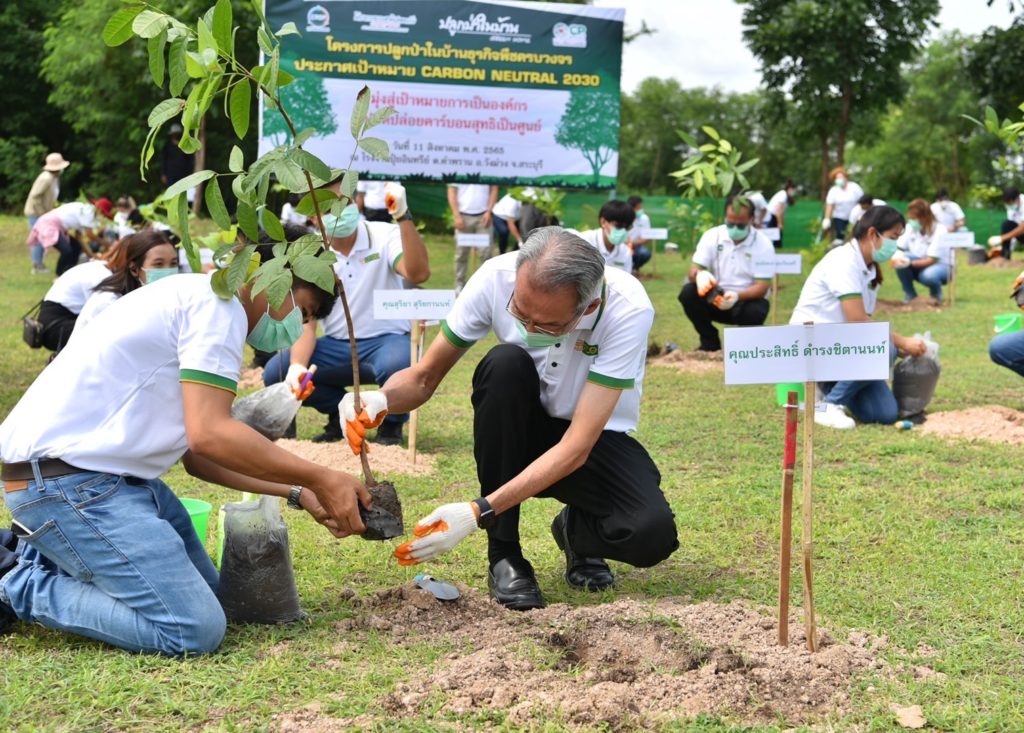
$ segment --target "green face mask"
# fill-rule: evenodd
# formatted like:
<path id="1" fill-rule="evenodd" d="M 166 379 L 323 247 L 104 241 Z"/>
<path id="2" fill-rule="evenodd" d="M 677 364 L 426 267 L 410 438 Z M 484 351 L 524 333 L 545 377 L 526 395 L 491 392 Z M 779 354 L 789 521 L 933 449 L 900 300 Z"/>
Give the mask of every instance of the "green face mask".
<path id="1" fill-rule="evenodd" d="M 617 246 L 623 244 L 626 240 L 628 236 L 628 230 L 621 228 L 612 228 L 608 235 L 608 239 L 613 245 Z"/>
<path id="2" fill-rule="evenodd" d="M 898 242 L 894 239 L 888 239 L 882 238 L 882 244 L 881 248 L 877 250 L 873 250 L 872 257 L 875 263 L 880 264 L 884 264 L 890 260 L 897 250 Z"/>
<path id="3" fill-rule="evenodd" d="M 637 217 L 644 216 L 645 212 L 643 208 L 636 210 L 636 215 Z"/>
<path id="4" fill-rule="evenodd" d="M 143 268 L 143 272 L 145 273 L 145 279 L 144 284 L 148 285 L 156 281 L 175 274 L 178 274 L 178 270 L 175 266 L 168 268 Z"/>
<path id="5" fill-rule="evenodd" d="M 728 235 L 734 242 L 742 241 L 748 234 L 750 230 L 750 226 L 741 226 L 729 224 L 727 222 L 726 227 Z"/>
<path id="6" fill-rule="evenodd" d="M 515 325 L 520 337 L 528 348 L 549 348 L 565 339 L 565 335 L 552 335 L 541 333 L 528 332 L 526 328 L 520 321 L 516 320 Z"/>
<path id="7" fill-rule="evenodd" d="M 247 343 L 256 350 L 267 352 L 276 352 L 292 346 L 302 334 L 303 326 L 301 309 L 296 305 L 280 322 L 269 315 L 269 303 L 268 311 L 262 315 L 253 330 L 246 339 Z M 294 293 L 292 299 L 294 305 Z"/>
<path id="8" fill-rule="evenodd" d="M 919 232 L 922 230 L 922 226 L 920 222 L 916 220 L 910 219 L 907 223 L 910 228 L 915 232 Z"/>

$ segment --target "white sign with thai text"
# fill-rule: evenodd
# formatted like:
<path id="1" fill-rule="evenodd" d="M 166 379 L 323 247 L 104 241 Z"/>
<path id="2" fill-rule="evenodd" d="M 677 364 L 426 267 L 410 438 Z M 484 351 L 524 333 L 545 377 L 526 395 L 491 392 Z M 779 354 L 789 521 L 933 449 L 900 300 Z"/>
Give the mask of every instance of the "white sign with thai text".
<path id="1" fill-rule="evenodd" d="M 775 242 L 780 241 L 781 237 L 781 230 L 775 226 L 771 228 L 765 228 L 761 230 L 762 234 L 767 237 L 770 241 Z"/>
<path id="2" fill-rule="evenodd" d="M 409 290 L 374 290 L 374 320 L 436 320 L 445 318 L 455 303 L 455 290 L 428 290 L 413 289 Z"/>
<path id="3" fill-rule="evenodd" d="M 639 231 L 639 238 L 647 240 L 663 240 L 668 238 L 668 228 L 641 228 Z"/>
<path id="4" fill-rule="evenodd" d="M 796 382 L 827 382 L 847 380 L 883 380 L 889 377 L 890 324 L 885 322 L 726 328 L 724 332 L 725 384 L 756 384 Z"/>
<path id="5" fill-rule="evenodd" d="M 942 235 L 941 243 L 950 248 L 971 248 L 975 246 L 975 236 L 974 232 L 968 231 L 960 231 L 956 232 L 948 232 Z"/>
<path id="6" fill-rule="evenodd" d="M 770 277 L 783 274 L 802 274 L 802 255 L 798 253 L 790 254 L 776 253 L 773 259 L 755 259 L 753 266 L 754 276 L 759 278 Z"/>
<path id="7" fill-rule="evenodd" d="M 483 249 L 491 246 L 491 235 L 488 233 L 473 233 L 457 231 L 455 233 L 457 246 L 462 247 L 467 247 Z"/>

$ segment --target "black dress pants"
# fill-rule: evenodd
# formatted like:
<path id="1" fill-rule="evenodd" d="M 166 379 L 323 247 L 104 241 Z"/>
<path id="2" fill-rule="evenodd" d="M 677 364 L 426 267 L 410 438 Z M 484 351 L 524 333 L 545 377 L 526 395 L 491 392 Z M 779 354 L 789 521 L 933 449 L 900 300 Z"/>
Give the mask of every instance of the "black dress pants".
<path id="1" fill-rule="evenodd" d="M 59 303 L 44 300 L 41 305 L 38 318 L 43 327 L 42 336 L 42 342 L 44 347 L 56 353 L 63 349 L 72 334 L 78 316 Z"/>
<path id="2" fill-rule="evenodd" d="M 1012 248 L 1014 239 L 1010 239 L 1003 242 L 1001 246 L 1001 253 L 1004 258 L 1008 260 L 1011 259 Z M 1019 225 L 1015 222 L 1009 219 L 1002 222 L 1001 227 L 1001 235 L 1004 236 L 1015 229 Z"/>
<path id="3" fill-rule="evenodd" d="M 660 488 L 660 473 L 645 449 L 628 434 L 606 430 L 599 437 L 584 465 L 537 495 L 571 505 L 568 531 L 571 548 L 580 556 L 608 558 L 644 568 L 658 564 L 679 547 L 674 516 Z M 479 481 L 485 497 L 522 472 L 529 464 L 560 441 L 570 422 L 547 415 L 540 401 L 540 380 L 531 356 L 519 346 L 504 344 L 494 347 L 480 362 L 473 377 L 474 447 Z M 489 538 L 505 544 L 519 544 L 519 507 L 500 513 L 495 526 L 489 530 Z"/>
<path id="4" fill-rule="evenodd" d="M 706 302 L 704 298 L 698 295 L 696 283 L 688 281 L 683 287 L 678 297 L 685 314 L 692 323 L 700 338 L 700 349 L 710 351 L 721 350 L 721 342 L 718 330 L 714 327 L 713 322 L 742 326 L 761 326 L 766 319 L 770 308 L 769 300 L 764 299 L 738 301 L 731 309 L 721 310 Z"/>

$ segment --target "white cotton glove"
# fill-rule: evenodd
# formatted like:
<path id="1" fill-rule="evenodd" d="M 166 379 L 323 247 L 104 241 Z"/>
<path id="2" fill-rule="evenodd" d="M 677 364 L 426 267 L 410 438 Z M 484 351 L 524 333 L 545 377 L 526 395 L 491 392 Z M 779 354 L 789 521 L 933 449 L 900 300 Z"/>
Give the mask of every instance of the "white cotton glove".
<path id="1" fill-rule="evenodd" d="M 393 553 L 401 566 L 410 565 L 432 560 L 455 547 L 463 539 L 477 529 L 477 520 L 471 502 L 444 504 L 419 521 L 414 528 L 414 535 L 418 538 L 402 544 Z"/>
<path id="2" fill-rule="evenodd" d="M 738 301 L 738 294 L 734 291 L 724 291 L 722 294 L 715 298 L 713 305 L 721 310 L 728 310 L 735 306 Z"/>
<path id="3" fill-rule="evenodd" d="M 308 371 L 307 367 L 299 363 L 292 363 L 288 368 L 284 380 L 294 394 L 298 395 L 302 390 L 301 381 Z"/>
<path id="4" fill-rule="evenodd" d="M 339 403 L 339 413 L 343 424 L 345 437 L 354 454 L 359 455 L 361 451 L 367 429 L 376 428 L 388 413 L 387 400 L 383 392 L 373 390 L 360 392 L 362 407 L 360 414 L 356 417 L 354 405 L 354 394 L 348 392 Z"/>
<path id="5" fill-rule="evenodd" d="M 392 182 L 387 182 L 384 188 L 386 206 L 393 219 L 398 219 L 405 215 L 408 211 L 406 192 L 405 188 L 400 184 Z"/>
<path id="6" fill-rule="evenodd" d="M 821 223 L 821 227 L 822 231 L 828 231 L 831 226 L 831 220 L 828 218 L 823 218 Z"/>
<path id="7" fill-rule="evenodd" d="M 696 273 L 695 279 L 698 295 L 703 298 L 714 288 L 717 282 L 713 275 L 708 270 L 701 270 Z"/>
<path id="8" fill-rule="evenodd" d="M 1001 246 L 1003 242 L 1002 237 L 998 235 L 994 235 L 988 239 L 987 243 L 989 247 Z"/>
<path id="9" fill-rule="evenodd" d="M 890 260 L 890 262 L 895 269 L 904 269 L 911 266 L 911 261 L 905 253 L 901 252 L 897 252 Z"/>

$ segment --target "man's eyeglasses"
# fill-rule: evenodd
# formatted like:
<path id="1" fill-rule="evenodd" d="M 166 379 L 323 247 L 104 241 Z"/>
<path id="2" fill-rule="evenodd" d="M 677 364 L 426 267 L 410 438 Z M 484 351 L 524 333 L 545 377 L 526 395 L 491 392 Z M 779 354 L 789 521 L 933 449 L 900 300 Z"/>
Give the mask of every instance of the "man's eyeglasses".
<path id="1" fill-rule="evenodd" d="M 583 313 L 565 323 L 553 330 L 539 326 L 534 322 L 519 313 L 513 303 L 514 293 L 513 291 L 506 306 L 506 310 L 512 317 L 518 321 L 525 327 L 532 327 L 536 332 L 550 336 L 562 336 L 567 334 L 574 330 L 583 317 Z"/>

